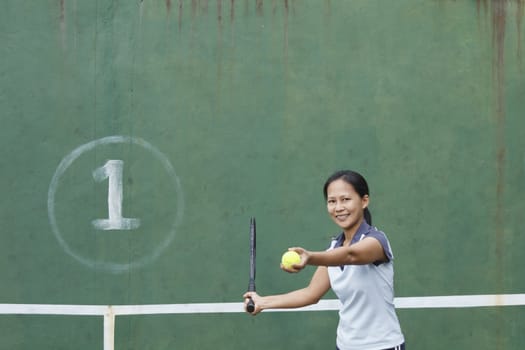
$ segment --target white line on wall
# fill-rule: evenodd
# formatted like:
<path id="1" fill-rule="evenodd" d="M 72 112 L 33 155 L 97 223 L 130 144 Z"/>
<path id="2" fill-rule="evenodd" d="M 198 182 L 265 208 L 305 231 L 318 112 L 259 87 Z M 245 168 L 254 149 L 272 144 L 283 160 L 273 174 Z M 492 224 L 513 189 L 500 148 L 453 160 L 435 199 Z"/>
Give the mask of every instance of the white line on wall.
<path id="1" fill-rule="evenodd" d="M 125 305 L 108 306 L 100 305 L 72 305 L 38 304 L 0 304 L 0 314 L 9 315 L 17 314 L 36 315 L 70 315 L 103 316 L 103 338 L 104 350 L 115 350 L 114 342 L 116 315 L 183 314 L 214 313 L 244 313 L 242 302 L 230 302 L 228 303 L 203 303 L 169 304 Z M 492 295 L 470 295 L 411 297 L 399 297 L 394 300 L 396 308 L 400 309 L 423 308 L 457 308 L 514 306 L 525 305 L 525 294 L 496 294 Z M 324 311 L 334 311 L 339 309 L 341 303 L 336 299 L 325 299 L 314 305 L 296 309 L 284 309 L 266 310 L 271 312 Z"/>
<path id="2" fill-rule="evenodd" d="M 109 313 L 114 316 L 123 315 L 177 314 L 222 313 L 244 313 L 242 302 L 227 302 L 225 303 L 201 303 L 167 304 L 123 305 L 106 306 L 102 305 L 70 305 L 48 304 L 0 304 L 0 314 L 69 315 L 104 316 Z M 426 308 L 457 308 L 480 307 L 514 306 L 525 305 L 525 294 L 496 294 L 492 295 L 465 295 L 410 297 L 399 297 L 394 300 L 397 309 Z M 338 299 L 325 299 L 314 305 L 296 309 L 282 309 L 268 310 L 264 312 L 290 312 L 313 311 L 334 311 L 339 309 L 340 304 Z"/>

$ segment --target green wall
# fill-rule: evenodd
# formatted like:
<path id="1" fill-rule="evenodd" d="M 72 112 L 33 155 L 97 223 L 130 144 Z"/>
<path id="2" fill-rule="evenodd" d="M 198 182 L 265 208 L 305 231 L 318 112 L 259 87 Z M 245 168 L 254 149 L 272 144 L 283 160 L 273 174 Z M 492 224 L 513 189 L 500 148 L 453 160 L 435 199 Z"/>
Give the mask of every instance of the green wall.
<path id="1" fill-rule="evenodd" d="M 396 257 L 396 296 L 413 296 L 524 293 L 522 263 L 525 244 L 521 228 L 525 204 L 525 77 L 523 0 L 400 0 L 396 1 L 292 0 L 199 0 L 161 1 L 75 0 L 3 1 L 0 14 L 0 194 L 0 303 L 89 305 L 239 302 L 247 284 L 248 218 L 256 216 L 258 227 L 258 289 L 262 294 L 283 292 L 307 284 L 313 269 L 292 277 L 279 271 L 279 257 L 288 246 L 301 245 L 313 250 L 324 249 L 337 230 L 325 213 L 321 189 L 325 179 L 334 169 L 351 168 L 359 171 L 370 181 L 373 222 L 389 235 Z M 334 346 L 337 312 L 308 313 L 267 313 L 254 318 L 241 314 L 126 316 L 116 318 L 115 349 L 328 349 Z M 516 307 L 398 311 L 410 349 L 516 349 L 525 342 L 524 308 Z M 1 315 L 2 349 L 102 349 L 101 320 L 89 317 Z M 98 230 L 91 221 L 108 217 L 108 181 L 92 175 L 110 159 L 123 161 L 122 176 L 122 217 L 141 220 L 138 229 Z"/>

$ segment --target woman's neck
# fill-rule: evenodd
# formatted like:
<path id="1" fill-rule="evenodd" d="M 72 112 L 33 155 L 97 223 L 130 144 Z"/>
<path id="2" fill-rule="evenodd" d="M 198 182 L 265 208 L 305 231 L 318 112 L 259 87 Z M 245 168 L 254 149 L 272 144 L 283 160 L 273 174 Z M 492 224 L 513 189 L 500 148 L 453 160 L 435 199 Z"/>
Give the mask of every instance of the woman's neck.
<path id="1" fill-rule="evenodd" d="M 344 242 L 345 245 L 351 243 L 353 238 L 357 232 L 363 221 L 363 218 L 362 218 L 354 225 L 344 230 L 345 239 Z"/>

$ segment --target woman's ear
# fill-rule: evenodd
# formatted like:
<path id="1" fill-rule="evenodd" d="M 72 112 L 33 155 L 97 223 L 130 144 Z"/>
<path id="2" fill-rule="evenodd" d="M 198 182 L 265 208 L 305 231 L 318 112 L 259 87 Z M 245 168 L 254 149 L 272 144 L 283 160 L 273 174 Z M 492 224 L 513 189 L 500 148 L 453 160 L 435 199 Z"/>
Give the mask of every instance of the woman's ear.
<path id="1" fill-rule="evenodd" d="M 368 195 L 364 195 L 362 198 L 363 206 L 363 210 L 368 207 L 369 203 L 369 197 Z"/>

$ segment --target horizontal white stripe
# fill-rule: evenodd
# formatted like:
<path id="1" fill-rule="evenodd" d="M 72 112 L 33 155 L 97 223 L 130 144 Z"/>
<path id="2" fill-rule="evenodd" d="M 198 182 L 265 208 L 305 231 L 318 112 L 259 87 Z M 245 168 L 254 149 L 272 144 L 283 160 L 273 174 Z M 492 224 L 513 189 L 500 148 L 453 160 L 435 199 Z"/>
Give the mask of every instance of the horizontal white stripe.
<path id="1" fill-rule="evenodd" d="M 36 315 L 40 314 L 45 315 L 89 315 L 96 316 L 105 315 L 108 311 L 108 306 L 100 305 L 69 305 L 47 304 L 0 304 L 0 314 L 32 314 Z"/>
<path id="2" fill-rule="evenodd" d="M 396 308 L 454 308 L 475 307 L 498 306 L 508 306 L 525 305 L 525 294 L 501 294 L 497 295 L 475 295 L 453 296 L 416 297 L 411 297 L 395 298 L 395 304 Z"/>
<path id="3" fill-rule="evenodd" d="M 0 304 L 0 314 L 62 315 L 79 315 L 94 316 L 117 315 L 176 314 L 217 313 L 244 313 L 243 302 L 231 302 L 229 303 L 203 303 L 169 304 L 123 305 L 108 306 L 100 305 L 69 305 L 47 304 Z M 399 297 L 394 300 L 396 308 L 400 309 L 423 308 L 458 308 L 504 306 L 514 306 L 525 305 L 525 294 L 501 294 L 497 295 L 474 295 L 452 296 L 406 297 Z M 340 309 L 340 302 L 336 299 L 325 299 L 314 305 L 296 309 L 281 309 L 267 310 L 264 312 L 328 311 L 334 311 Z"/>
<path id="4" fill-rule="evenodd" d="M 158 314 L 183 314 L 206 313 L 235 313 L 244 312 L 243 307 L 243 303 L 237 302 L 239 303 L 203 303 L 181 304 L 166 304 L 134 305 L 127 305 L 113 306 L 114 315 L 135 315 Z"/>

